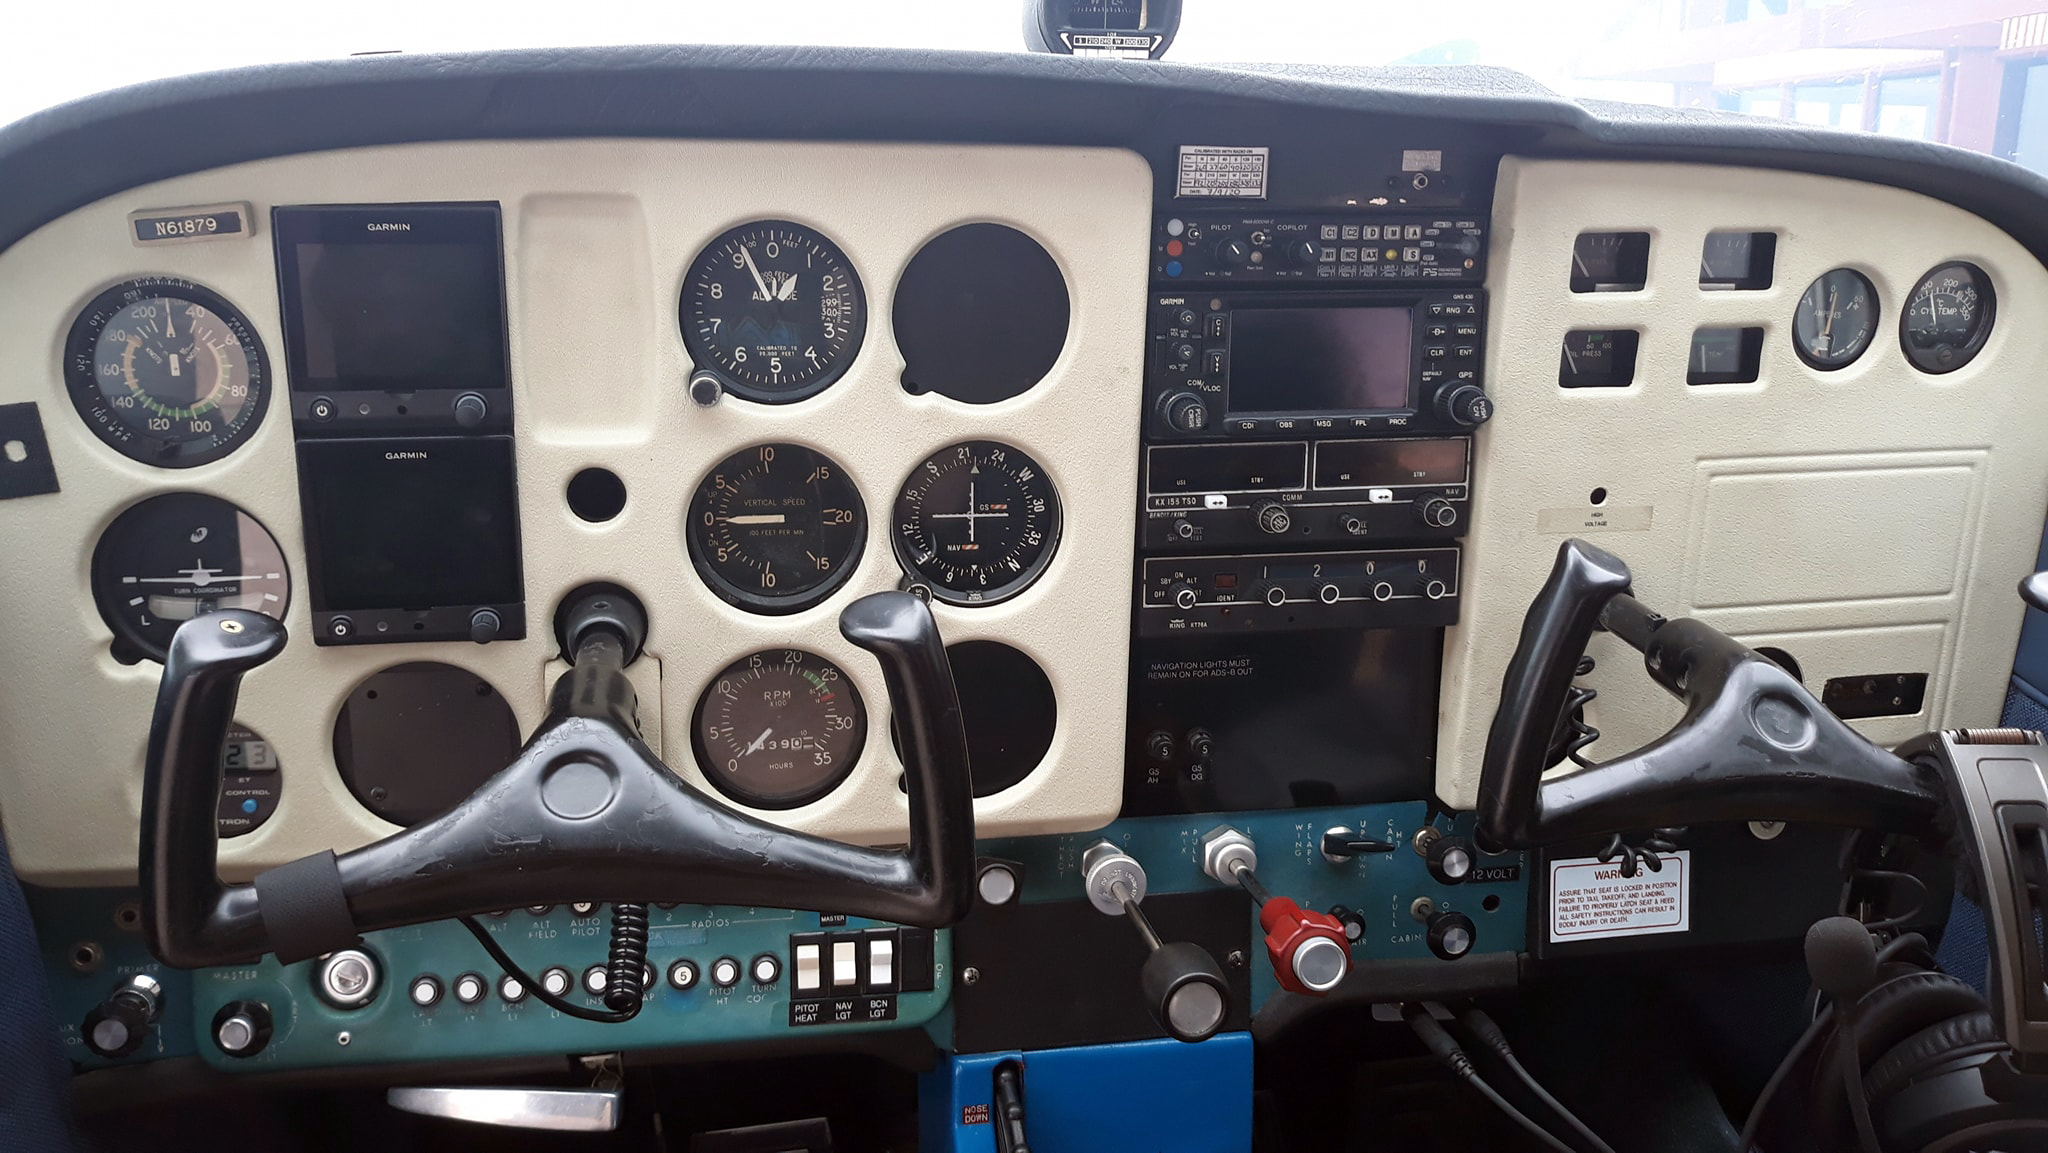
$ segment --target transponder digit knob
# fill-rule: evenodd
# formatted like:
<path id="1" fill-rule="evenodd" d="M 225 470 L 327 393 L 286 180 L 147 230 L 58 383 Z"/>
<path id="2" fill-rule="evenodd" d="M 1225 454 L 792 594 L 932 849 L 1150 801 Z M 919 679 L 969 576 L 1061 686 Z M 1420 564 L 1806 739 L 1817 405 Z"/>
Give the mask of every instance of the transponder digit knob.
<path id="1" fill-rule="evenodd" d="M 1254 510 L 1257 526 L 1263 532 L 1274 535 L 1286 534 L 1291 528 L 1292 516 L 1286 507 L 1275 501 L 1261 501 Z"/>

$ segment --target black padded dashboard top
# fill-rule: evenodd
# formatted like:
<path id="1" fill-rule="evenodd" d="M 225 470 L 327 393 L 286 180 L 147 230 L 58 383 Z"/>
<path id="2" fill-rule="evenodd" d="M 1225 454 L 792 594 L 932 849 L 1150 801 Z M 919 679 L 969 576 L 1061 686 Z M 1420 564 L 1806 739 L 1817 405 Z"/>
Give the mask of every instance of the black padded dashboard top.
<path id="1" fill-rule="evenodd" d="M 419 141 L 624 136 L 1032 143 L 1131 147 L 1157 159 L 1179 142 L 1225 143 L 1262 125 L 1268 130 L 1373 133 L 1395 119 L 1422 133 L 1434 128 L 1520 155 L 1729 163 L 1833 175 L 1902 187 L 1954 203 L 2006 229 L 2048 264 L 2048 181 L 2004 160 L 1945 146 L 1702 111 L 1563 99 L 1518 73 L 1492 68 L 1358 69 L 1305 66 L 1199 66 L 1008 53 L 736 46 L 582 48 L 450 55 L 385 55 L 263 66 L 149 82 L 51 108 L 0 128 L 0 251 L 63 212 L 144 183 L 248 160 L 318 150 Z"/>

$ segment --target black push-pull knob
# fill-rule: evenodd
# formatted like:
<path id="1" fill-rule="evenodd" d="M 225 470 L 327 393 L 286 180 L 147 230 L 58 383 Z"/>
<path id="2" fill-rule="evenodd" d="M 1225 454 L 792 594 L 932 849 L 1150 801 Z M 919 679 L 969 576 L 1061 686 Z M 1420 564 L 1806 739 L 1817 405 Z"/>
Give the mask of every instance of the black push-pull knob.
<path id="1" fill-rule="evenodd" d="M 1147 947 L 1148 955 L 1140 971 L 1140 988 L 1148 1010 L 1162 1029 L 1178 1040 L 1199 1043 L 1218 1032 L 1230 1010 L 1229 984 L 1215 960 L 1205 949 L 1190 942 L 1163 943 L 1139 907 L 1145 892 L 1145 872 L 1136 860 L 1108 841 L 1101 841 L 1084 851 L 1081 862 L 1084 885 L 1090 901 L 1103 914 L 1127 916 Z"/>

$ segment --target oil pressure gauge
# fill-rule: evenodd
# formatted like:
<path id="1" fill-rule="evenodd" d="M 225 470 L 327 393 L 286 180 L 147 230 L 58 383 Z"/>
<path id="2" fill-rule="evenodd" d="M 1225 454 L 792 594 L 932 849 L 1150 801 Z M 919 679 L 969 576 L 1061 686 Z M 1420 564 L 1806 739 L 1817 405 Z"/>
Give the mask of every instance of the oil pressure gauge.
<path id="1" fill-rule="evenodd" d="M 172 635 L 185 620 L 224 608 L 248 609 L 282 620 L 290 600 L 290 579 L 282 551 L 270 533 L 252 516 L 229 502 L 202 493 L 178 492 L 153 497 L 125 510 L 107 527 L 94 551 L 91 570 L 93 593 L 101 615 L 114 634 L 117 658 L 163 660 Z"/>

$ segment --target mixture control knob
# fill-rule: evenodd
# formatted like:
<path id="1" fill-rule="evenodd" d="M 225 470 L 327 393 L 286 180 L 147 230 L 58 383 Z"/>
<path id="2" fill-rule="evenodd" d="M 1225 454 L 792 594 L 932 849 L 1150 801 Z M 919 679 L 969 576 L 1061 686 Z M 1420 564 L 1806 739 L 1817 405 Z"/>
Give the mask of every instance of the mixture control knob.
<path id="1" fill-rule="evenodd" d="M 1456 960 L 1470 953 L 1476 943 L 1476 928 L 1470 917 L 1460 912 L 1438 911 L 1427 920 L 1427 943 L 1433 953 L 1443 960 Z"/>
<path id="2" fill-rule="evenodd" d="M 472 641 L 478 644 L 488 644 L 500 634 L 502 627 L 501 618 L 495 610 L 488 608 L 480 608 L 474 612 L 470 620 L 469 636 Z"/>
<path id="3" fill-rule="evenodd" d="M 1429 843 L 1425 853 L 1427 867 L 1432 876 L 1442 884 L 1451 885 L 1459 884 L 1469 879 L 1475 862 L 1471 845 L 1462 837 L 1440 836 Z"/>
<path id="4" fill-rule="evenodd" d="M 254 1056 L 266 1046 L 272 1035 L 272 1015 L 265 1004 L 249 1001 L 235 1001 L 223 1006 L 213 1018 L 212 1035 L 217 1046 L 228 1056 L 242 1058 Z"/>
<path id="5" fill-rule="evenodd" d="M 1312 266 L 1318 262 L 1318 246 L 1311 240 L 1303 239 L 1288 244 L 1284 250 L 1289 261 L 1299 266 Z"/>
<path id="6" fill-rule="evenodd" d="M 1247 264 L 1252 248 L 1242 239 L 1229 239 L 1220 243 L 1216 249 L 1216 257 L 1223 264 L 1235 267 Z"/>
<path id="7" fill-rule="evenodd" d="M 1185 610 L 1194 608 L 1199 602 L 1199 595 L 1193 584 L 1188 582 L 1178 582 L 1170 589 L 1170 599 L 1174 607 Z"/>
<path id="8" fill-rule="evenodd" d="M 1230 1010 L 1229 982 L 1209 951 L 1190 942 L 1163 942 L 1141 909 L 1146 887 L 1145 871 L 1137 861 L 1108 840 L 1091 845 L 1081 856 L 1084 889 L 1091 904 L 1105 915 L 1128 917 L 1149 953 L 1139 972 L 1140 987 L 1147 1009 L 1162 1029 L 1179 1041 L 1202 1042 L 1220 1029 Z"/>
<path id="9" fill-rule="evenodd" d="M 1193 393 L 1181 392 L 1167 397 L 1161 406 L 1167 425 L 1178 432 L 1197 433 L 1205 431 L 1207 426 L 1207 407 L 1203 399 Z"/>
<path id="10" fill-rule="evenodd" d="M 1488 421 L 1494 413 L 1494 403 L 1480 386 L 1468 383 L 1459 385 L 1439 395 L 1435 406 L 1440 416 L 1456 424 L 1466 427 L 1475 427 Z"/>
<path id="11" fill-rule="evenodd" d="M 113 1058 L 123 1057 L 137 1050 L 145 1040 L 149 1028 L 161 1016 L 163 991 L 159 982 L 145 974 L 135 974 L 119 984 L 106 998 L 86 1014 L 80 1032 L 87 1047 L 102 1057 Z"/>
<path id="12" fill-rule="evenodd" d="M 482 395 L 474 392 L 468 392 L 457 397 L 453 405 L 453 416 L 457 425 L 466 429 L 480 426 L 488 414 L 488 403 Z"/>
<path id="13" fill-rule="evenodd" d="M 1286 534 L 1291 528 L 1292 516 L 1286 507 L 1278 502 L 1269 500 L 1260 503 L 1254 510 L 1257 526 L 1263 532 L 1274 535 Z"/>
<path id="14" fill-rule="evenodd" d="M 1442 497 L 1431 497 L 1417 506 L 1417 514 L 1422 523 L 1430 527 L 1447 528 L 1455 525 L 1459 517 L 1459 510 L 1454 502 Z"/>
<path id="15" fill-rule="evenodd" d="M 1349 941 L 1342 923 L 1328 914 L 1302 909 L 1292 899 L 1272 896 L 1259 906 L 1259 924 L 1266 934 L 1265 943 L 1275 973 L 1282 987 L 1294 992 L 1312 995 L 1325 995 L 1339 985 L 1350 969 Z"/>

